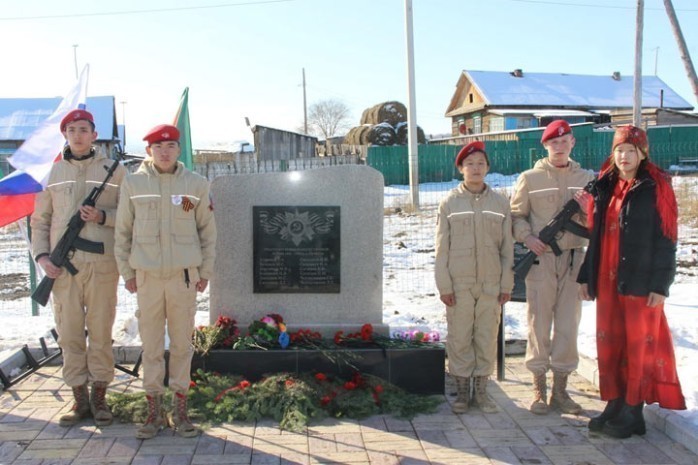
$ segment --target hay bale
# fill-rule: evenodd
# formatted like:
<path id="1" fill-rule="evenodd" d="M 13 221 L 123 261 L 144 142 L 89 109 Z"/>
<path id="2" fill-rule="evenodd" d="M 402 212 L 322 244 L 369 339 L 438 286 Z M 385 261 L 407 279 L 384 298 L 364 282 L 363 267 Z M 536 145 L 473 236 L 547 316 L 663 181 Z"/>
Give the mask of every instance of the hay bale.
<path id="1" fill-rule="evenodd" d="M 354 127 L 349 130 L 345 136 L 344 140 L 344 144 L 352 145 L 356 144 L 355 140 L 358 127 Z"/>
<path id="2" fill-rule="evenodd" d="M 344 144 L 351 145 L 365 145 L 368 143 L 367 139 L 367 135 L 372 125 L 361 125 L 350 129 L 344 139 Z"/>
<path id="3" fill-rule="evenodd" d="M 405 121 L 404 123 L 399 123 L 396 127 L 396 144 L 401 145 L 406 145 L 409 143 L 408 136 L 408 125 Z M 425 134 L 421 127 L 417 126 L 417 138 L 418 144 L 426 144 L 426 139 Z"/>
<path id="4" fill-rule="evenodd" d="M 372 111 L 374 107 L 369 107 L 364 110 L 360 119 L 360 125 L 369 124 L 375 124 L 375 122 L 371 121 L 371 111 Z"/>
<path id="5" fill-rule="evenodd" d="M 368 140 L 368 135 L 372 126 L 370 125 L 362 125 L 357 132 L 357 145 L 366 145 L 369 143 Z"/>
<path id="6" fill-rule="evenodd" d="M 361 117 L 360 124 L 365 125 L 363 124 L 374 125 L 380 123 L 377 118 L 378 112 L 382 104 L 378 104 L 370 107 L 364 110 Z"/>
<path id="7" fill-rule="evenodd" d="M 360 124 L 366 124 L 375 125 L 383 123 L 387 123 L 394 127 L 399 123 L 406 121 L 407 115 L 407 109 L 402 103 L 395 101 L 388 101 L 374 105 L 371 107 L 364 110 L 360 120 Z"/>
<path id="8" fill-rule="evenodd" d="M 396 140 L 396 136 L 394 128 L 390 124 L 386 123 L 383 123 L 372 126 L 368 132 L 367 137 L 369 143 L 375 145 L 383 146 L 394 145 Z"/>
<path id="9" fill-rule="evenodd" d="M 390 101 L 380 104 L 376 116 L 377 119 L 375 124 L 384 123 L 388 123 L 394 127 L 399 123 L 407 121 L 407 109 L 402 103 L 395 101 Z"/>

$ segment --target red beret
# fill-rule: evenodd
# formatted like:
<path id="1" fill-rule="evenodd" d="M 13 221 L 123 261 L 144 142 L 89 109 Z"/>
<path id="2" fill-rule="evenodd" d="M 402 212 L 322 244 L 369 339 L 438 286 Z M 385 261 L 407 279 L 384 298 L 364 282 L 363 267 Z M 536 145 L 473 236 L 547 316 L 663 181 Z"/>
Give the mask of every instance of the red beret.
<path id="1" fill-rule="evenodd" d="M 143 140 L 147 142 L 149 146 L 155 143 L 159 142 L 170 141 L 174 141 L 179 142 L 179 138 L 180 134 L 178 130 L 174 125 L 162 124 L 153 128 L 144 136 Z"/>
<path id="2" fill-rule="evenodd" d="M 480 141 L 473 141 L 462 148 L 459 152 L 457 156 L 455 161 L 455 165 L 458 166 L 470 155 L 476 152 L 480 152 L 484 154 L 489 166 L 489 160 L 485 151 L 485 146 L 484 142 Z"/>
<path id="3" fill-rule="evenodd" d="M 623 143 L 628 143 L 637 147 L 645 156 L 649 156 L 649 149 L 647 136 L 646 132 L 639 128 L 631 125 L 617 127 L 612 144 L 612 152 L 619 145 Z"/>
<path id="4" fill-rule="evenodd" d="M 93 115 L 89 112 L 85 110 L 80 109 L 76 109 L 69 112 L 64 116 L 60 123 L 60 128 L 61 132 L 65 131 L 67 125 L 76 121 L 83 120 L 89 121 L 94 126 L 94 120 Z"/>
<path id="5" fill-rule="evenodd" d="M 541 139 L 541 143 L 544 143 L 549 140 L 568 134 L 572 132 L 571 128 L 568 122 L 564 120 L 556 120 L 548 124 L 542 135 Z"/>

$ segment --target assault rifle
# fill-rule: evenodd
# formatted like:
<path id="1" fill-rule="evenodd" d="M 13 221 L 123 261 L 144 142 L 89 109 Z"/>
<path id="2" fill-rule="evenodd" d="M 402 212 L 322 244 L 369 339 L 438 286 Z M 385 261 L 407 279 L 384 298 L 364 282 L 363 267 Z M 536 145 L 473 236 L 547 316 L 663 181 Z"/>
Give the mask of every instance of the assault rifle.
<path id="1" fill-rule="evenodd" d="M 570 219 L 582 209 L 575 199 L 570 199 L 563 207 L 548 223 L 539 233 L 538 237 L 544 244 L 549 245 L 556 256 L 562 255 L 562 251 L 559 247 L 556 241 L 561 236 L 562 232 L 567 231 L 580 237 L 589 238 L 589 233 L 587 228 L 576 222 Z M 532 251 L 528 251 L 522 259 L 517 262 L 513 269 L 517 278 L 524 279 L 538 256 Z M 596 182 L 592 179 L 584 188 L 585 191 L 590 192 Z"/>
<path id="2" fill-rule="evenodd" d="M 75 275 L 79 272 L 70 261 L 75 249 L 91 253 L 104 254 L 104 243 L 91 241 L 78 237 L 85 223 L 80 214 L 79 209 L 70 219 L 66 230 L 49 256 L 52 263 L 57 266 L 66 268 L 71 275 Z M 42 306 L 47 304 L 55 279 L 45 275 L 31 296 L 33 300 Z M 88 205 L 94 207 L 98 198 L 103 191 L 106 184 L 112 176 L 119 164 L 119 160 L 117 158 L 110 167 L 103 167 L 107 170 L 107 174 L 100 186 L 94 187 L 90 193 L 81 204 L 84 206 Z"/>

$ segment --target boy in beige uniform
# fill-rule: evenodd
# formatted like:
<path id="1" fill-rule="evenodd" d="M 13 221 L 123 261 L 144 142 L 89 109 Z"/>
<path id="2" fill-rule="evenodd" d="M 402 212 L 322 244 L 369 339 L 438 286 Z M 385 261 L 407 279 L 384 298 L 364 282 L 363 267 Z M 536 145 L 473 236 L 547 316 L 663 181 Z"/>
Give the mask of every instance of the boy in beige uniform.
<path id="1" fill-rule="evenodd" d="M 525 280 L 528 318 L 528 338 L 525 365 L 534 375 L 534 398 L 530 408 L 533 413 L 544 414 L 548 413 L 546 374 L 550 368 L 553 372 L 553 384 L 550 407 L 558 408 L 565 413 L 579 414 L 581 406 L 572 400 L 566 389 L 568 375 L 577 368 L 579 360 L 577 345 L 578 328 L 581 316 L 581 301 L 578 296 L 579 285 L 575 282 L 583 259 L 587 240 L 565 231 L 556 241 L 563 254 L 557 256 L 537 236 L 542 228 L 561 210 L 564 204 L 593 179 L 593 173 L 581 168 L 578 163 L 569 158 L 575 143 L 569 124 L 563 120 L 557 120 L 550 123 L 543 132 L 541 142 L 549 154 L 547 158 L 537 161 L 533 168 L 524 172 L 519 176 L 511 202 L 514 239 L 523 243 L 537 255 L 537 263 L 533 265 Z M 572 218 L 580 224 L 585 224 L 585 215 L 579 214 Z"/>
<path id="2" fill-rule="evenodd" d="M 216 228 L 209 196 L 209 182 L 204 178 L 188 170 L 177 160 L 180 154 L 179 131 L 172 125 L 161 125 L 152 129 L 144 138 L 148 145 L 146 149 L 149 156 L 141 165 L 137 172 L 126 177 L 122 189 L 116 224 L 116 256 L 119 269 L 128 291 L 137 293 L 139 309 L 137 314 L 143 351 L 144 385 L 148 402 L 149 415 L 145 423 L 137 432 L 137 438 L 153 438 L 166 423 L 161 406 L 165 374 L 164 351 L 164 335 L 166 322 L 170 341 L 169 386 L 174 391 L 172 423 L 175 430 L 182 437 L 196 436 L 198 432 L 189 419 L 187 411 L 187 394 L 190 382 L 190 368 L 193 351 L 191 343 L 196 309 L 196 294 L 205 290 L 212 275 L 215 255 Z"/>
<path id="3" fill-rule="evenodd" d="M 471 399 L 471 379 L 474 385 L 472 403 L 486 413 L 498 412 L 498 408 L 486 392 L 487 380 L 494 370 L 497 334 L 501 316 L 501 306 L 509 300 L 513 285 L 513 244 L 509 203 L 505 197 L 491 190 L 483 181 L 490 167 L 483 142 L 476 141 L 465 146 L 456 157 L 456 164 L 465 181 L 450 192 L 440 204 L 437 216 L 435 274 L 437 288 L 442 302 L 446 305 L 448 332 L 446 344 L 449 372 L 456 380 L 458 396 L 452 406 L 454 413 L 466 413 Z"/>
<path id="4" fill-rule="evenodd" d="M 119 187 L 126 172 L 124 166 L 118 166 L 96 202 L 95 207 L 81 205 L 92 189 L 101 185 L 106 176 L 106 169 L 114 163 L 91 144 L 98 138 L 92 114 L 84 110 L 73 110 L 62 119 L 60 129 L 69 144 L 64 148 L 62 159 L 54 164 L 50 173 L 46 189 L 37 195 L 34 212 L 31 218 L 33 255 L 48 277 L 55 279 L 52 291 L 52 305 L 63 358 L 63 377 L 66 384 L 71 387 L 75 401 L 70 411 L 59 419 L 60 426 L 70 426 L 91 415 L 99 427 L 112 424 L 112 415 L 105 401 L 106 390 L 114 375 L 114 363 L 112 347 L 112 328 L 116 312 L 118 273 L 114 257 L 114 224 L 119 194 Z M 68 221 L 79 210 L 85 224 L 80 233 L 81 238 L 104 244 L 104 255 L 76 250 L 70 261 L 79 272 L 74 276 L 51 262 L 49 255 L 67 229 Z M 88 383 L 92 383 L 92 394 L 88 395 Z"/>

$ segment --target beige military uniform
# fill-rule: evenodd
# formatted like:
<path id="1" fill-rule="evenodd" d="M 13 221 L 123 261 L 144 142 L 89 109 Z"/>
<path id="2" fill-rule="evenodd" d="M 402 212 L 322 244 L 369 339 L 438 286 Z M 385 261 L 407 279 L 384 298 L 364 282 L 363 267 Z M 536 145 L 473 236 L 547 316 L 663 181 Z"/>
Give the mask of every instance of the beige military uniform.
<path id="1" fill-rule="evenodd" d="M 57 331 L 59 335 L 59 344 L 63 351 L 63 376 L 67 385 L 73 387 L 96 381 L 111 382 L 114 375 L 114 362 L 112 348 L 112 327 L 114 322 L 117 294 L 118 274 L 114 257 L 114 224 L 119 195 L 119 187 L 126 173 L 124 166 L 118 166 L 96 203 L 96 208 L 105 211 L 105 221 L 102 225 L 87 221 L 79 236 L 91 241 L 104 243 L 104 254 L 97 254 L 76 250 L 70 262 L 80 271 L 73 277 L 66 269 L 55 281 L 52 291 L 52 303 Z M 113 162 L 93 147 L 95 156 L 84 159 L 61 160 L 52 166 L 46 189 L 37 195 L 34 212 L 31 219 L 32 235 L 32 252 L 36 259 L 51 252 L 66 230 L 69 220 L 78 210 L 84 200 L 94 187 L 98 187 L 106 177 L 105 167 L 110 167 Z M 85 327 L 89 333 L 86 341 Z"/>
<path id="2" fill-rule="evenodd" d="M 196 307 L 196 284 L 200 278 L 210 280 L 213 270 L 215 252 L 216 228 L 209 196 L 209 182 L 204 178 L 188 170 L 179 161 L 173 174 L 157 172 L 151 159 L 146 159 L 136 173 L 126 177 L 122 186 L 120 206 L 117 213 L 115 252 L 119 271 L 125 280 L 136 278 L 137 286 L 139 330 L 143 348 L 144 386 L 147 393 L 157 394 L 164 392 L 164 337 L 166 321 L 170 342 L 169 351 L 170 388 L 181 393 L 189 388 L 192 351 L 191 343 Z"/>
<path id="3" fill-rule="evenodd" d="M 525 366 L 535 375 L 546 373 L 548 369 L 567 375 L 578 367 L 577 337 L 581 313 L 581 302 L 578 297 L 578 286 L 576 279 L 582 261 L 587 240 L 565 231 L 556 241 L 563 253 L 556 257 L 549 246 L 546 252 L 537 258 L 538 264 L 533 265 L 526 279 L 526 290 L 528 321 L 528 340 Z M 566 168 L 555 168 L 547 158 L 536 162 L 533 168 L 524 172 L 519 176 L 511 202 L 511 209 L 514 239 L 523 243 L 529 234 L 537 235 L 540 231 L 580 189 L 593 179 L 593 172 L 582 169 L 578 163 L 571 160 Z M 586 218 L 583 214 L 576 214 L 573 220 L 585 225 Z"/>
<path id="4" fill-rule="evenodd" d="M 500 293 L 511 293 L 513 286 L 513 242 L 511 232 L 511 219 L 508 199 L 487 187 L 481 194 L 471 194 L 461 182 L 440 204 L 437 217 L 435 274 L 437 289 L 441 295 L 455 293 L 456 305 L 447 308 L 448 333 L 446 346 L 450 373 L 456 377 L 489 376 L 494 371 L 497 335 L 501 314 L 498 298 Z"/>

